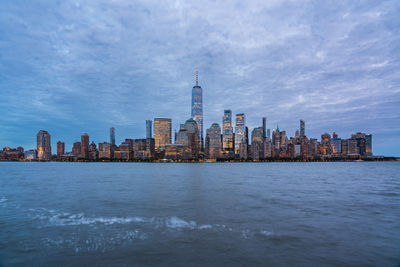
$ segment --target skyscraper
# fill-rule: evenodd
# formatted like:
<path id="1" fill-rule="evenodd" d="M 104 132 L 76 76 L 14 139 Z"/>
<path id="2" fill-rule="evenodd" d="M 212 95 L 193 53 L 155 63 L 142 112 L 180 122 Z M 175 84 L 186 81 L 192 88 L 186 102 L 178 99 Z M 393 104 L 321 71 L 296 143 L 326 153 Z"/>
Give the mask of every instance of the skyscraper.
<path id="1" fill-rule="evenodd" d="M 81 157 L 84 158 L 89 158 L 89 137 L 87 133 L 84 133 L 81 137 Z"/>
<path id="2" fill-rule="evenodd" d="M 152 121 L 150 120 L 146 120 L 146 139 L 148 138 L 152 138 Z"/>
<path id="3" fill-rule="evenodd" d="M 368 156 L 372 156 L 372 136 L 373 135 L 369 134 L 365 136 L 365 155 Z"/>
<path id="4" fill-rule="evenodd" d="M 204 143 L 203 136 L 203 98 L 202 89 L 198 84 L 198 71 L 196 71 L 196 85 L 193 87 L 192 92 L 192 98 L 191 113 L 191 117 L 196 121 L 199 128 L 200 137 L 200 141 L 201 151 L 203 148 L 203 141 Z"/>
<path id="5" fill-rule="evenodd" d="M 226 151 L 233 151 L 234 146 L 233 141 L 233 137 L 232 118 L 232 114 L 231 110 L 224 110 L 223 123 L 223 149 Z"/>
<path id="6" fill-rule="evenodd" d="M 245 133 L 246 129 L 245 128 L 245 114 L 241 113 L 240 114 L 236 114 L 235 136 L 235 140 L 234 151 L 236 155 L 239 155 L 240 153 L 240 144 L 245 142 Z"/>
<path id="7" fill-rule="evenodd" d="M 171 144 L 171 137 L 172 133 L 171 120 L 170 118 L 155 118 L 154 121 L 154 133 L 155 145 L 155 149 L 159 151 L 161 150 L 165 150 L 165 146 L 168 144 Z"/>
<path id="8" fill-rule="evenodd" d="M 41 130 L 40 130 L 37 135 L 37 158 L 40 160 L 51 160 L 51 139 L 50 135 L 47 131 Z"/>
<path id="9" fill-rule="evenodd" d="M 80 156 L 81 154 L 81 142 L 77 142 L 73 143 L 73 145 L 72 152 L 74 156 Z"/>
<path id="10" fill-rule="evenodd" d="M 222 146 L 221 137 L 221 130 L 220 126 L 216 123 L 213 123 L 209 129 L 207 129 L 206 138 L 206 153 L 209 159 L 216 159 L 220 157 L 221 153 Z"/>
<path id="11" fill-rule="evenodd" d="M 115 129 L 116 128 L 112 127 L 110 129 L 110 142 L 111 146 L 115 146 Z"/>
<path id="12" fill-rule="evenodd" d="M 263 141 L 266 141 L 266 117 L 263 117 L 262 120 L 263 137 Z"/>
<path id="13" fill-rule="evenodd" d="M 57 144 L 57 156 L 61 156 L 61 155 L 65 154 L 65 143 L 60 141 L 58 141 Z"/>
<path id="14" fill-rule="evenodd" d="M 303 138 L 305 135 L 305 122 L 304 120 L 300 120 L 300 138 Z"/>

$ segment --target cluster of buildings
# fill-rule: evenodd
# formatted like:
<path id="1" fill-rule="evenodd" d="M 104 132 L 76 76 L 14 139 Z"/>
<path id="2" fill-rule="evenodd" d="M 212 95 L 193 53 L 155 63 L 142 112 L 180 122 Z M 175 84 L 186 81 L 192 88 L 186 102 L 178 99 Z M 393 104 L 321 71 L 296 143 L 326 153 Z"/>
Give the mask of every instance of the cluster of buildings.
<path id="1" fill-rule="evenodd" d="M 196 71 L 196 84 L 192 90 L 191 117 L 172 134 L 172 120 L 168 118 L 156 118 L 146 121 L 146 138 L 140 139 L 125 139 L 119 146 L 115 142 L 115 128 L 110 128 L 110 141 L 97 144 L 89 141 L 89 135 L 85 133 L 81 135 L 81 141 L 73 144 L 71 152 L 66 152 L 64 142 L 58 140 L 56 156 L 52 154 L 50 134 L 46 131 L 40 130 L 37 134 L 37 149 L 25 151 L 21 146 L 15 149 L 5 148 L 0 153 L 0 159 L 53 160 L 71 161 L 76 160 L 150 160 L 159 159 L 196 161 L 201 160 L 213 161 L 220 160 L 231 160 L 235 159 L 256 161 L 268 159 L 293 159 L 310 160 L 324 158 L 361 158 L 372 156 L 372 134 L 356 133 L 347 139 L 340 139 L 336 133 L 331 134 L 327 133 L 322 134 L 320 140 L 306 137 L 305 120 L 300 120 L 299 128 L 293 137 L 288 138 L 286 131 L 280 130 L 278 125 L 274 130 L 266 129 L 267 119 L 263 116 L 261 126 L 250 131 L 246 125 L 246 117 L 244 113 L 236 114 L 232 124 L 233 116 L 231 110 L 225 110 L 222 119 L 222 127 L 217 123 L 213 123 L 207 130 L 204 138 L 203 123 L 203 92 L 198 83 L 198 75 Z"/>

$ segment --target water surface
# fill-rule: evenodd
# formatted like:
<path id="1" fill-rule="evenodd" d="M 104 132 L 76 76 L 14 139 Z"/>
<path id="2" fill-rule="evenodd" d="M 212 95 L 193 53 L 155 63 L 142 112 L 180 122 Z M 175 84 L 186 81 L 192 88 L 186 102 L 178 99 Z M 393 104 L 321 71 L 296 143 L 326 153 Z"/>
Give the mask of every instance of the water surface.
<path id="1" fill-rule="evenodd" d="M 400 259 L 400 164 L 395 162 L 291 163 L 217 163 L 191 164 L 113 163 L 42 163 L 0 162 L 0 266 L 29 265 L 43 266 L 66 265 L 112 265 L 116 266 L 145 265 L 199 266 L 206 265 L 229 266 L 311 266 L 332 266 L 336 265 L 359 266 L 398 266 Z"/>

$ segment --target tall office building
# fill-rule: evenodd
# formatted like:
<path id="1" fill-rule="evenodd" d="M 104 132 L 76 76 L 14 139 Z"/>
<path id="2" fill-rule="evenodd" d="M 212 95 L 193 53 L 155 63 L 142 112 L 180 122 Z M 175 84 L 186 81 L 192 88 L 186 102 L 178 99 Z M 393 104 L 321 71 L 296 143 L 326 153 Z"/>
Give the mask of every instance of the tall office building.
<path id="1" fill-rule="evenodd" d="M 234 147 L 233 140 L 234 142 L 232 123 L 232 114 L 231 110 L 224 110 L 223 123 L 223 149 L 226 151 L 233 151 Z"/>
<path id="2" fill-rule="evenodd" d="M 77 142 L 73 143 L 73 145 L 72 152 L 74 156 L 80 156 L 81 154 L 81 142 Z"/>
<path id="3" fill-rule="evenodd" d="M 213 123 L 209 129 L 207 129 L 206 138 L 206 153 L 209 159 L 216 159 L 220 157 L 221 155 L 222 144 L 221 139 L 221 130 L 220 126 L 216 123 Z"/>
<path id="4" fill-rule="evenodd" d="M 170 118 L 155 118 L 154 121 L 154 133 L 155 145 L 155 149 L 159 151 L 161 150 L 165 150 L 165 146 L 172 143 L 171 141 L 172 130 L 171 123 L 172 123 Z"/>
<path id="5" fill-rule="evenodd" d="M 251 156 L 253 160 L 258 160 L 262 158 L 264 158 L 264 144 L 263 127 L 256 127 L 258 128 L 254 128 L 251 133 Z"/>
<path id="6" fill-rule="evenodd" d="M 266 117 L 263 117 L 262 120 L 263 137 L 263 140 L 266 141 Z"/>
<path id="7" fill-rule="evenodd" d="M 57 156 L 61 156 L 61 155 L 65 154 L 65 143 L 60 141 L 58 141 L 57 144 Z"/>
<path id="8" fill-rule="evenodd" d="M 369 134 L 365 136 L 365 155 L 368 156 L 372 156 L 372 136 L 373 135 Z"/>
<path id="9" fill-rule="evenodd" d="M 304 120 L 300 120 L 300 138 L 303 138 L 305 135 L 305 122 Z"/>
<path id="10" fill-rule="evenodd" d="M 51 160 L 51 139 L 50 135 L 47 131 L 41 130 L 40 130 L 37 135 L 37 158 L 40 160 Z"/>
<path id="11" fill-rule="evenodd" d="M 198 84 L 198 71 L 196 71 L 196 85 L 194 86 L 192 90 L 191 117 L 196 121 L 199 128 L 200 138 L 200 142 L 201 150 L 203 150 L 203 141 L 204 143 L 203 134 L 203 98 L 202 89 Z"/>
<path id="12" fill-rule="evenodd" d="M 110 129 L 110 142 L 111 146 L 115 146 L 115 129 L 116 128 L 112 127 Z"/>
<path id="13" fill-rule="evenodd" d="M 235 141 L 234 150 L 236 155 L 239 155 L 240 153 L 240 145 L 241 143 L 245 143 L 245 135 L 246 131 L 245 122 L 245 114 L 241 113 L 240 114 L 236 114 L 235 136 Z"/>
<path id="14" fill-rule="evenodd" d="M 148 138 L 152 138 L 152 121 L 150 120 L 146 120 L 146 139 Z"/>
<path id="15" fill-rule="evenodd" d="M 87 133 L 84 133 L 81 137 L 81 157 L 84 158 L 89 158 L 89 137 Z"/>

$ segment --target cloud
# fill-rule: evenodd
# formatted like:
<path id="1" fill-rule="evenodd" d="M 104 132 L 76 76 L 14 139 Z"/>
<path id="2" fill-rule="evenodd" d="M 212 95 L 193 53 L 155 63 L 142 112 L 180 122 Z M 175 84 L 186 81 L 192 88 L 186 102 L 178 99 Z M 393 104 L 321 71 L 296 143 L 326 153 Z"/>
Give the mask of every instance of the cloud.
<path id="1" fill-rule="evenodd" d="M 67 148 L 85 131 L 97 142 L 107 140 L 108 127 L 116 126 L 118 142 L 127 137 L 138 138 L 144 135 L 145 120 L 160 116 L 172 117 L 175 128 L 190 116 L 190 100 L 196 67 L 200 72 L 200 83 L 204 91 L 204 120 L 206 129 L 214 122 L 220 123 L 224 109 L 230 109 L 235 113 L 245 112 L 249 128 L 260 126 L 262 116 L 268 116 L 268 128 L 274 128 L 277 123 L 292 136 L 298 127 L 298 119 L 306 119 L 306 133 L 314 138 L 327 131 L 336 131 L 344 138 L 356 131 L 370 132 L 377 137 L 376 144 L 384 144 L 386 140 L 398 140 L 399 130 L 391 126 L 400 124 L 398 109 L 400 102 L 399 41 L 400 21 L 398 12 L 400 5 L 397 1 L 365 1 L 361 3 L 352 1 L 245 1 L 133 1 L 45 1 L 26 2 L 14 1 L 0 2 L 0 106 L 5 114 L 1 117 L 0 144 L 5 145 L 34 147 L 35 133 L 45 127 L 52 135 L 54 144 L 58 139 L 67 141 Z M 375 148 L 380 153 L 400 154 L 381 145 Z M 400 148 L 399 141 L 393 147 Z"/>

